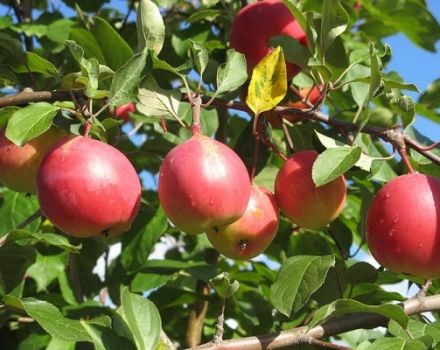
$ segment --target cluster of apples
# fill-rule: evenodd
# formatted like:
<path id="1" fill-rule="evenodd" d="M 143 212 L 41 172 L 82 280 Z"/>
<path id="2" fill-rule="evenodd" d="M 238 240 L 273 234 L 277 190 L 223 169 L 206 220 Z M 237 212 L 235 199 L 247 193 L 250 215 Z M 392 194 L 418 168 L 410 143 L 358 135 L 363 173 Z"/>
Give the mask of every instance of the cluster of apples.
<path id="1" fill-rule="evenodd" d="M 161 205 L 171 222 L 179 229 L 191 234 L 207 233 L 207 237 L 215 248 L 225 256 L 236 259 L 249 259 L 262 253 L 274 239 L 279 225 L 279 207 L 289 219 L 305 228 L 316 229 L 326 225 L 339 215 L 343 207 L 346 196 L 345 180 L 342 176 L 323 186 L 316 188 L 311 177 L 313 163 L 318 154 L 312 150 L 299 152 L 290 157 L 278 173 L 275 184 L 275 195 L 265 188 L 252 184 L 245 166 L 237 154 L 226 145 L 197 132 L 187 141 L 177 146 L 168 153 L 160 169 L 158 193 Z"/>
<path id="2" fill-rule="evenodd" d="M 6 138 L 4 132 L 0 131 L 0 181 L 12 190 L 36 194 L 42 211 L 47 218 L 63 232 L 77 237 L 114 236 L 127 230 L 137 214 L 141 196 L 141 187 L 137 173 L 127 158 L 117 149 L 109 145 L 87 137 L 67 135 L 55 126 L 21 147 L 14 144 Z"/>

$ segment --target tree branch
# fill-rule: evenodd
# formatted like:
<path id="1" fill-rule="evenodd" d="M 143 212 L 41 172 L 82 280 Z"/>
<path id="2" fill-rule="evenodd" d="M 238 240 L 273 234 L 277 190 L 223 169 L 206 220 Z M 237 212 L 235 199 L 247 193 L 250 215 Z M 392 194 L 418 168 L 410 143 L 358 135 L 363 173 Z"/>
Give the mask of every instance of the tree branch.
<path id="1" fill-rule="evenodd" d="M 278 349 L 290 346 L 311 344 L 311 338 L 320 340 L 319 339 L 362 328 L 373 328 L 387 325 L 388 319 L 382 315 L 370 313 L 354 313 L 350 314 L 346 314 L 337 318 L 331 319 L 318 326 L 309 329 L 308 327 L 300 327 L 284 331 L 277 333 L 227 340 L 217 344 L 212 342 L 196 347 L 191 350 L 232 350 L 236 349 L 245 350 L 267 350 Z M 402 304 L 404 310 L 407 315 L 411 315 L 440 309 L 440 294 L 426 297 L 416 297 L 409 299 Z"/>
<path id="2" fill-rule="evenodd" d="M 71 100 L 76 97 L 87 98 L 83 90 L 78 90 L 71 91 L 65 90 L 59 90 L 57 91 L 46 91 L 24 92 L 6 96 L 0 97 L 0 108 L 5 106 L 26 104 L 31 102 L 65 100 Z M 431 152 L 408 136 L 399 131 L 392 129 L 388 129 L 367 125 L 362 128 L 362 132 L 378 137 L 385 141 L 395 145 L 394 136 L 402 137 L 406 145 L 424 156 L 438 165 L 440 165 L 440 157 Z M 339 120 L 315 110 L 304 110 L 280 106 L 273 108 L 274 112 L 281 112 L 285 114 L 299 114 L 304 118 L 320 122 L 332 126 L 341 131 L 345 131 L 358 132 L 360 127 L 359 124 Z M 245 103 L 237 101 L 230 101 L 214 98 L 211 103 L 211 106 L 227 108 L 244 111 L 249 113 L 251 112 Z M 182 101 L 187 102 L 191 102 L 191 97 L 187 94 L 182 94 Z M 212 99 L 208 96 L 200 96 L 203 105 Z"/>

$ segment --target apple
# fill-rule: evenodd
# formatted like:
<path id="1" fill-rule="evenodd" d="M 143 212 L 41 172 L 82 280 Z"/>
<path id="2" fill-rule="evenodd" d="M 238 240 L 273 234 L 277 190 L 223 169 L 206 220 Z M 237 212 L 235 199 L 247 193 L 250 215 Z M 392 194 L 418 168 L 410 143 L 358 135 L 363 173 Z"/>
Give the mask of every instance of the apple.
<path id="1" fill-rule="evenodd" d="M 172 149 L 165 158 L 160 169 L 159 176 L 158 191 L 160 202 L 168 218 L 178 229 L 191 234 L 203 233 L 212 228 L 229 224 L 241 217 L 247 206 L 251 190 L 251 186 L 248 173 L 244 164 L 235 152 L 224 144 L 196 132 L 190 139 Z"/>
<path id="2" fill-rule="evenodd" d="M 269 39 L 275 36 L 284 35 L 289 36 L 296 40 L 301 44 L 305 46 L 307 45 L 306 35 L 290 11 L 281 0 L 264 0 L 253 3 L 242 8 L 235 17 L 232 24 L 230 32 L 230 43 L 231 47 L 245 55 L 249 74 L 258 63 L 263 58 L 273 50 L 269 45 Z M 301 70 L 295 63 L 286 62 L 287 74 L 289 80 Z"/>
<path id="3" fill-rule="evenodd" d="M 273 240 L 276 234 L 279 223 L 279 210 L 274 196 L 269 190 L 253 185 L 248 204 L 245 212 L 239 219 L 231 224 L 211 229 L 207 231 L 207 237 L 216 250 L 225 256 L 234 259 L 250 259 L 264 252 Z"/>
<path id="4" fill-rule="evenodd" d="M 274 127 L 277 128 L 281 128 L 281 122 L 279 118 L 279 115 L 291 123 L 295 123 L 304 119 L 301 115 L 292 113 L 279 113 L 271 111 L 266 114 L 267 121 Z M 302 99 L 308 99 L 306 100 L 315 106 L 319 102 L 321 97 L 321 93 L 320 89 L 316 86 L 312 87 L 303 87 L 299 89 L 300 95 Z M 300 109 L 307 109 L 311 107 L 299 100 L 297 101 L 288 101 L 287 103 L 280 105 L 286 107 Z"/>
<path id="5" fill-rule="evenodd" d="M 346 198 L 346 183 L 343 175 L 330 182 L 320 187 L 316 187 L 312 179 L 312 166 L 318 156 L 317 152 L 313 150 L 305 150 L 293 154 L 284 164 L 277 175 L 275 182 L 275 195 L 278 203 L 281 209 L 290 220 L 301 227 L 308 229 L 319 229 L 325 226 L 334 220 L 341 212 L 344 206 Z"/>
<path id="6" fill-rule="evenodd" d="M 138 211 L 141 197 L 141 187 L 137 173 L 129 161 L 119 150 L 105 143 L 82 136 L 67 136 L 58 142 L 46 155 L 43 159 L 37 173 L 37 195 L 42 212 L 55 226 L 66 233 L 77 237 L 106 236 L 113 236 L 128 230 Z"/>
<path id="7" fill-rule="evenodd" d="M 34 194 L 36 191 L 36 176 L 38 167 L 43 157 L 51 146 L 66 134 L 61 129 L 53 127 L 41 135 L 31 140 L 21 147 L 17 146 L 6 138 L 4 131 L 0 131 L 0 182 L 12 190 L 20 192 L 25 192 Z"/>
<path id="8" fill-rule="evenodd" d="M 373 200 L 368 210 L 366 222 L 366 236 L 369 249 L 376 260 L 385 267 L 395 272 L 404 272 L 429 279 L 440 277 L 440 178 L 414 173 L 396 177 L 381 188 Z"/>
<path id="9" fill-rule="evenodd" d="M 136 112 L 135 111 L 135 106 L 133 102 L 129 102 L 129 103 L 121 105 L 115 108 L 114 114 L 116 117 L 121 119 L 125 121 L 123 122 L 127 122 L 130 121 L 130 113 Z"/>

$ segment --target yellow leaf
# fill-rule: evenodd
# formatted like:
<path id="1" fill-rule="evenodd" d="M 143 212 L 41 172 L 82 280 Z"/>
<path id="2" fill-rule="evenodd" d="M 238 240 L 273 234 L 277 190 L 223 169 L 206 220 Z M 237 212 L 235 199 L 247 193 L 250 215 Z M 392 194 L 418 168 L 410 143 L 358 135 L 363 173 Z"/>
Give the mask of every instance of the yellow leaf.
<path id="1" fill-rule="evenodd" d="M 257 64 L 253 70 L 246 100 L 247 105 L 254 113 L 257 117 L 261 113 L 272 109 L 283 99 L 287 91 L 287 78 L 285 60 L 283 50 L 279 47 L 278 47 L 265 57 Z"/>

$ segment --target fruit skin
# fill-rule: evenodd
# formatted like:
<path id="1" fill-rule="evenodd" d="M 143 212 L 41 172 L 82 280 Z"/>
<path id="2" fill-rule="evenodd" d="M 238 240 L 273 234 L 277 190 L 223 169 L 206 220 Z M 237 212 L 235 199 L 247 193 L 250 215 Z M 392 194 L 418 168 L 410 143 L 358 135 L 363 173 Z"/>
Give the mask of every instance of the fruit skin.
<path id="1" fill-rule="evenodd" d="M 48 150 L 61 138 L 66 135 L 60 128 L 53 127 L 41 135 L 31 140 L 21 147 L 17 146 L 6 138 L 4 131 L 0 131 L 0 182 L 12 190 L 20 192 L 24 192 L 36 194 L 36 176 L 38 167 L 42 159 Z"/>
<path id="2" fill-rule="evenodd" d="M 368 245 L 373 256 L 380 264 L 395 272 L 404 272 L 426 278 L 440 278 L 440 179 L 426 175 L 414 173 L 400 176 L 392 180 L 380 189 L 373 200 L 368 210 L 366 222 L 366 236 Z"/>
<path id="3" fill-rule="evenodd" d="M 141 197 L 141 187 L 137 173 L 127 158 L 117 149 L 107 144 L 83 136 L 69 136 L 64 138 L 53 147 L 43 159 L 37 174 L 37 194 L 40 206 L 44 214 L 53 224 L 66 233 L 78 237 L 105 236 L 113 236 L 128 230 L 138 211 Z"/>
<path id="4" fill-rule="evenodd" d="M 308 98 L 308 100 L 312 105 L 316 105 L 320 99 L 321 95 L 320 89 L 316 86 L 312 87 L 302 87 L 299 91 L 302 98 L 304 99 Z M 277 128 L 281 128 L 281 124 L 278 113 L 271 111 L 266 114 L 266 119 L 273 127 Z M 291 123 L 295 123 L 304 120 L 302 116 L 298 114 L 288 113 L 280 113 L 281 117 L 285 119 Z M 311 108 L 304 103 L 300 101 L 288 101 L 287 103 L 282 105 L 290 108 L 303 109 Z"/>
<path id="5" fill-rule="evenodd" d="M 246 6 L 239 11 L 233 21 L 230 33 L 230 46 L 246 56 L 248 71 L 250 74 L 257 63 L 273 49 L 269 45 L 269 39 L 274 36 L 283 35 L 289 36 L 298 41 L 305 46 L 307 45 L 306 35 L 298 23 L 289 10 L 282 1 L 276 0 L 262 0 Z M 290 62 L 286 62 L 288 81 L 301 70 L 298 66 Z"/>
<path id="6" fill-rule="evenodd" d="M 279 209 L 274 196 L 269 190 L 253 185 L 248 204 L 245 212 L 238 220 L 228 225 L 219 227 L 217 230 L 211 228 L 207 233 L 207 237 L 216 250 L 225 256 L 230 258 L 243 260 L 252 258 L 264 252 L 273 240 L 277 232 L 279 221 Z"/>
<path id="7" fill-rule="evenodd" d="M 177 146 L 168 153 L 161 166 L 158 187 L 158 191 L 160 202 L 167 216 L 176 227 L 185 232 L 192 234 L 196 234 L 204 232 L 210 228 L 229 224 L 237 220 L 245 211 L 251 191 L 251 185 L 245 165 L 234 151 L 222 143 L 197 133 L 191 139 Z"/>
<path id="8" fill-rule="evenodd" d="M 121 105 L 115 108 L 114 115 L 119 118 L 124 120 L 124 122 L 126 122 L 130 121 L 130 113 L 136 112 L 135 111 L 135 106 L 133 102 L 129 102 L 129 103 Z"/>
<path id="9" fill-rule="evenodd" d="M 346 183 L 343 175 L 330 182 L 320 187 L 316 187 L 312 179 L 312 167 L 314 162 L 318 156 L 317 152 L 313 150 L 305 150 L 293 154 L 284 164 L 277 175 L 275 183 L 275 195 L 278 203 L 281 209 L 290 220 L 303 228 L 310 229 L 319 229 L 330 223 L 339 215 L 343 208 L 346 198 Z"/>

